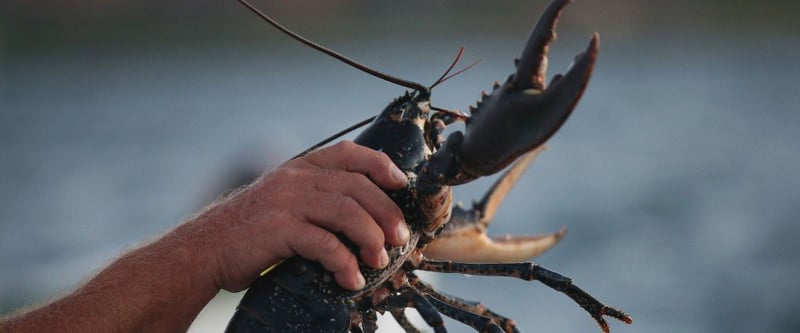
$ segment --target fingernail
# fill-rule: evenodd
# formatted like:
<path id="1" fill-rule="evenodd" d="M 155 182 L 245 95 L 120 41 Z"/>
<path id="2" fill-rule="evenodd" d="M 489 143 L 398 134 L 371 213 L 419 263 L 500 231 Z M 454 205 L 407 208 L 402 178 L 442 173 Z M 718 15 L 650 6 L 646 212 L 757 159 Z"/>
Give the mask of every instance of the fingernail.
<path id="1" fill-rule="evenodd" d="M 361 272 L 359 272 L 361 271 L 357 272 L 356 281 L 356 289 L 360 289 L 359 290 L 364 288 L 366 283 L 365 280 L 365 279 Z"/>
<path id="2" fill-rule="evenodd" d="M 380 264 L 379 262 L 380 267 L 378 268 L 383 268 L 387 266 L 389 262 L 389 257 L 387 252 L 385 248 L 382 248 L 381 251 L 379 261 L 380 259 Z"/>
<path id="3" fill-rule="evenodd" d="M 393 178 L 399 182 L 406 183 L 407 181 L 407 177 L 405 173 L 396 166 L 396 165 L 392 164 L 390 168 L 390 172 Z"/>
<path id="4" fill-rule="evenodd" d="M 410 237 L 410 232 L 405 222 L 406 221 L 400 221 L 396 228 L 397 237 L 404 243 L 408 242 L 408 241 Z"/>

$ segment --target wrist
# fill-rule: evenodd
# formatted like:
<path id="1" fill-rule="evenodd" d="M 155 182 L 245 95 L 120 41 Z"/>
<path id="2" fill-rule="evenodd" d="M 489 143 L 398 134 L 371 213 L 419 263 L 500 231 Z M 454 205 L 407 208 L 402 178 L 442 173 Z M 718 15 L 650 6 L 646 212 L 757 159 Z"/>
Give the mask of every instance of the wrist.
<path id="1" fill-rule="evenodd" d="M 207 296 L 207 301 L 219 292 L 215 277 L 216 273 L 216 246 L 209 229 L 202 220 L 194 219 L 179 226 L 167 234 L 159 241 L 151 245 L 165 247 L 161 249 L 154 249 L 155 254 L 163 251 L 167 260 L 174 265 L 174 273 L 194 288 L 198 294 Z"/>
<path id="2" fill-rule="evenodd" d="M 173 232 L 189 251 L 193 251 L 186 265 L 191 265 L 193 269 L 199 269 L 198 278 L 203 279 L 203 283 L 211 287 L 216 292 L 222 289 L 230 290 L 228 281 L 234 279 L 230 276 L 232 270 L 228 267 L 233 261 L 229 258 L 239 242 L 235 239 L 230 239 L 230 229 L 235 228 L 236 222 L 242 219 L 242 207 L 235 207 L 235 202 L 229 198 L 210 205 L 200 214 L 177 228 Z"/>

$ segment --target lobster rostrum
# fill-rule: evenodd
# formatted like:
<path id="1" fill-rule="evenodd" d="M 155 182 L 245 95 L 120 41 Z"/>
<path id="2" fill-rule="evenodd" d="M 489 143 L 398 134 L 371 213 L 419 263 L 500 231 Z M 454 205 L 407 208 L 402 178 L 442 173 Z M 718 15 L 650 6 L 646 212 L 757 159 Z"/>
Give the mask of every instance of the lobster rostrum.
<path id="1" fill-rule="evenodd" d="M 568 296 L 591 315 L 606 333 L 610 331 L 604 315 L 631 324 L 631 316 L 605 305 L 572 283 L 571 279 L 531 262 L 521 262 L 550 248 L 563 236 L 564 231 L 544 236 L 491 239 L 484 233 L 502 199 L 548 140 L 568 118 L 588 83 L 598 52 L 598 35 L 594 33 L 586 50 L 579 54 L 564 75 L 556 75 L 548 86 L 545 81 L 548 47 L 554 39 L 557 17 L 570 0 L 554 0 L 546 9 L 530 36 L 513 74 L 502 84 L 496 82 L 492 93 L 483 95 L 468 115 L 431 106 L 431 88 L 457 74 L 448 75 L 460 57 L 461 50 L 449 69 L 430 87 L 377 72 L 291 32 L 243 0 L 238 1 L 280 30 L 303 43 L 370 74 L 411 89 L 393 101 L 380 114 L 361 123 L 369 125 L 354 141 L 358 144 L 386 153 L 409 177 L 406 189 L 386 192 L 402 210 L 412 236 L 405 246 L 386 246 L 391 262 L 384 269 L 374 269 L 362 263 L 358 264 L 366 280 L 366 287 L 358 292 L 342 289 L 320 264 L 298 257 L 287 259 L 263 273 L 246 292 L 225 332 L 376 332 L 377 313 L 389 312 L 407 332 L 420 332 L 404 315 L 405 308 L 414 308 L 435 332 L 446 332 L 441 313 L 482 332 L 520 332 L 513 320 L 492 311 L 481 304 L 440 292 L 413 274 L 417 270 L 447 273 L 513 277 L 531 281 L 536 280 Z M 451 186 L 465 183 L 500 171 L 518 160 L 470 210 L 453 205 Z M 465 132 L 455 131 L 443 140 L 443 129 L 455 121 L 465 121 Z M 307 150 L 312 150 L 336 138 L 338 134 Z M 353 244 L 341 236 L 345 244 Z"/>

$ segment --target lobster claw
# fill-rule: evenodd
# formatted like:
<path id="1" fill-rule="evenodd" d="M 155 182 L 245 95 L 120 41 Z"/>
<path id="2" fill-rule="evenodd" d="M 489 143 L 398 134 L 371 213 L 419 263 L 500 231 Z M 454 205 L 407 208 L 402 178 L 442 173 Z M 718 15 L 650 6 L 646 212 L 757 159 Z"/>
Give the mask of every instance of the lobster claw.
<path id="1" fill-rule="evenodd" d="M 467 179 L 492 174 L 504 168 L 525 153 L 545 143 L 564 123 L 576 105 L 587 85 L 598 53 L 599 35 L 594 33 L 586 50 L 578 54 L 565 75 L 556 75 L 549 87 L 545 83 L 548 49 L 555 37 L 555 26 L 560 13 L 569 0 L 559 0 L 550 4 L 533 30 L 517 65 L 517 71 L 502 85 L 496 84 L 492 93 L 483 97 L 472 110 L 472 115 L 466 124 L 465 134 L 455 136 L 453 141 L 460 141 L 457 147 L 451 147 L 461 175 L 455 177 L 454 182 L 459 183 Z"/>
<path id="2" fill-rule="evenodd" d="M 498 179 L 481 200 L 473 202 L 471 209 L 465 209 L 460 203 L 453 207 L 451 217 L 438 236 L 422 250 L 427 259 L 475 263 L 511 263 L 529 260 L 555 246 L 566 234 L 566 228 L 554 233 L 531 236 L 506 235 L 498 237 L 489 235 L 488 230 L 498 208 L 505 197 L 514 186 L 540 152 L 544 150 L 545 144 L 521 157 Z"/>

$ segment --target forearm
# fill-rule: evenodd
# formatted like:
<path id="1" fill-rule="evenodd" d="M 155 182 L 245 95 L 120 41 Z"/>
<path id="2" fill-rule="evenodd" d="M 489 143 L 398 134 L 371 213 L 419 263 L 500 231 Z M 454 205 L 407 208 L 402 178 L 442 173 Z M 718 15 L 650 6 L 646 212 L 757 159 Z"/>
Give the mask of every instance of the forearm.
<path id="1" fill-rule="evenodd" d="M 177 228 L 158 240 L 124 255 L 102 271 L 85 285 L 62 299 L 0 322 L 0 333 L 18 332 L 176 332 L 185 331 L 202 308 L 219 291 L 207 274 L 209 262 L 207 254 L 193 252 L 189 245 L 201 238 L 195 225 L 199 221 L 192 221 Z"/>

